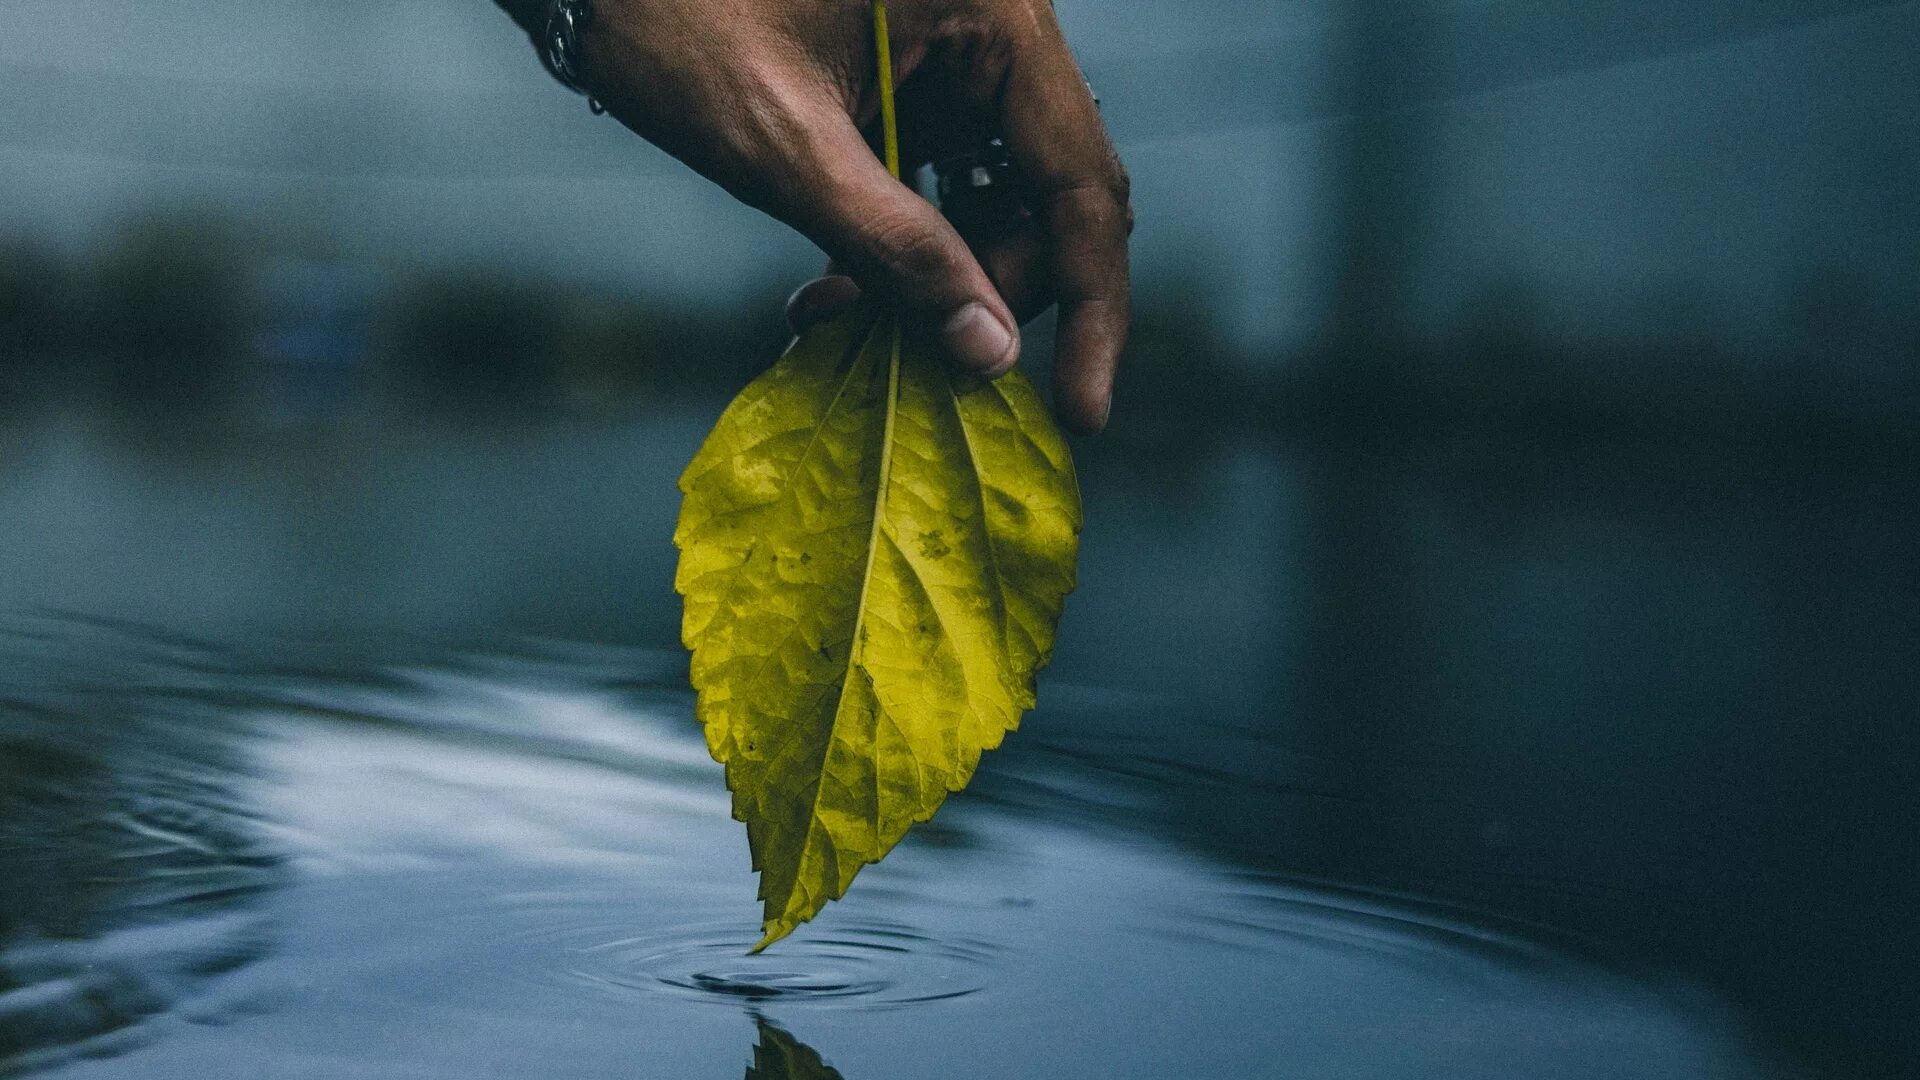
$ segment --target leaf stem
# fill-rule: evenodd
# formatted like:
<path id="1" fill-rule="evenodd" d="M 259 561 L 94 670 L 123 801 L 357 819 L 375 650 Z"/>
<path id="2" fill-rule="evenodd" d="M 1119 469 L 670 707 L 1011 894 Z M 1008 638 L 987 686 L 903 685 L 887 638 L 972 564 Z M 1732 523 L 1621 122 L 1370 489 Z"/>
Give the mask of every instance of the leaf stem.
<path id="1" fill-rule="evenodd" d="M 857 614 L 850 672 L 864 656 L 864 644 L 862 630 L 865 601 L 865 582 L 871 579 L 875 555 L 881 536 L 889 486 L 902 360 L 902 330 L 899 314 L 895 312 L 886 317 L 891 338 L 885 415 L 874 521 L 870 535 L 866 578 L 863 582 L 861 607 Z M 898 180 L 901 174 L 892 63 L 885 1 L 872 0 L 885 159 L 888 170 Z"/>
<path id="2" fill-rule="evenodd" d="M 884 0 L 873 0 L 871 5 L 875 32 L 878 83 L 881 106 L 885 162 L 890 173 L 898 180 L 901 175 L 893 74 L 887 16 Z"/>

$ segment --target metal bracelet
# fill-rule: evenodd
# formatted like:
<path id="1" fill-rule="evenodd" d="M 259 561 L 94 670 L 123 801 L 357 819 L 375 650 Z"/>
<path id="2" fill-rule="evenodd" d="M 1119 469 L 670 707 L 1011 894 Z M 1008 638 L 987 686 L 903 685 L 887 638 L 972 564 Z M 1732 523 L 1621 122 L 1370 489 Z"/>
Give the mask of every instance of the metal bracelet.
<path id="1" fill-rule="evenodd" d="M 934 162 L 932 166 L 936 181 L 936 195 L 941 209 L 963 233 L 978 239 L 1017 225 L 1028 212 L 1026 197 L 1029 192 L 1004 140 L 999 137 L 990 137 L 975 151 Z M 1101 101 L 1089 82 L 1087 88 L 1098 109 Z"/>
<path id="2" fill-rule="evenodd" d="M 596 116 L 606 111 L 599 101 L 583 84 L 579 67 L 580 31 L 591 22 L 592 12 L 590 0 L 550 0 L 539 45 L 539 53 L 544 64 L 553 77 L 574 92 L 587 96 L 590 109 Z"/>

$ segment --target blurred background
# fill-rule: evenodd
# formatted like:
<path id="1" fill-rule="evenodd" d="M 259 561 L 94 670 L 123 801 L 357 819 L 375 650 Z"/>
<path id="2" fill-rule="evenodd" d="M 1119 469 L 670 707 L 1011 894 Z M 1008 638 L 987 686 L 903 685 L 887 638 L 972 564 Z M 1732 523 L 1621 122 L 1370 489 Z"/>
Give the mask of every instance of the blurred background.
<path id="1" fill-rule="evenodd" d="M 1088 513 L 1082 569 L 1048 682 L 1125 695 L 1100 732 L 1132 748 L 1148 798 L 1140 827 L 1234 864 L 1394 890 L 1576 932 L 1714 988 L 1789 1076 L 1912 1076 L 1920 1028 L 1919 835 L 1920 507 L 1920 4 L 1841 0 L 1181 0 L 1060 0 L 1059 9 L 1135 181 L 1137 329 L 1107 436 L 1075 444 Z M 782 300 L 820 261 L 804 241 L 719 192 L 549 82 L 516 29 L 485 0 L 302 3 L 112 0 L 53 6 L 0 2 L 0 607 L 80 614 L 226 643 L 289 638 L 468 645 L 527 638 L 673 649 L 680 606 L 670 587 L 676 475 L 727 399 L 783 347 Z M 1037 378 L 1051 349 L 1040 325 L 1026 351 Z"/>

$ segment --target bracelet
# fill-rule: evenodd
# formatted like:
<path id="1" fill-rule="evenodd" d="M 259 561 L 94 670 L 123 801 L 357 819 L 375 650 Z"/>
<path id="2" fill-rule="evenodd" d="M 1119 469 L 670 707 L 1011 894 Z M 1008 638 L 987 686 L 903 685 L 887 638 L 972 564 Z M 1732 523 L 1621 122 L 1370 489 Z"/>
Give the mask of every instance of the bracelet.
<path id="1" fill-rule="evenodd" d="M 949 219 L 971 238 L 1016 225 L 1028 211 L 1024 200 L 1030 192 L 1013 161 L 1005 141 L 998 136 L 988 138 L 975 151 L 932 162 L 938 204 Z M 1098 109 L 1101 100 L 1089 82 L 1086 86 Z"/>
<path id="2" fill-rule="evenodd" d="M 538 44 L 541 60 L 555 79 L 574 92 L 587 96 L 590 110 L 596 115 L 604 114 L 605 108 L 583 84 L 579 68 L 580 32 L 592 19 L 590 0 L 549 0 L 543 32 Z"/>

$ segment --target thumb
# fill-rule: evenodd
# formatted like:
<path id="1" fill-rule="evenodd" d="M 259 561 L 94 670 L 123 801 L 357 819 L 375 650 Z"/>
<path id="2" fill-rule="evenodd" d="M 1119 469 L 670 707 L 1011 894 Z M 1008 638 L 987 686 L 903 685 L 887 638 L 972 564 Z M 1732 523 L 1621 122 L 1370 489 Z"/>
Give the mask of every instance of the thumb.
<path id="1" fill-rule="evenodd" d="M 1012 313 L 964 241 L 936 208 L 885 170 L 845 113 L 836 111 L 810 127 L 790 178 L 768 185 L 777 195 L 767 209 L 812 239 L 868 293 L 886 297 L 898 304 L 909 324 L 936 338 L 958 364 L 985 375 L 996 376 L 1012 368 L 1019 356 L 1019 333 Z"/>

